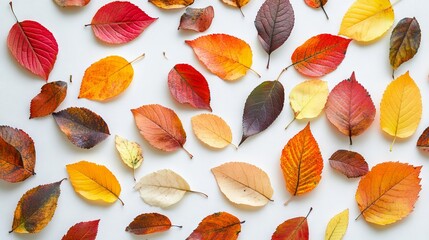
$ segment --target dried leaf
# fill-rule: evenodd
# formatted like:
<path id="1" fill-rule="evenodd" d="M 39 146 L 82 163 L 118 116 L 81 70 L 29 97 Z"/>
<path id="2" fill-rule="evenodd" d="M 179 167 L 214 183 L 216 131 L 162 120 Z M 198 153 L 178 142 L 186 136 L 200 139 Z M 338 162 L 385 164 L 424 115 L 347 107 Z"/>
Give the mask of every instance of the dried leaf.
<path id="1" fill-rule="evenodd" d="M 372 123 L 375 117 L 376 110 L 373 102 L 367 90 L 358 82 L 356 80 L 354 72 L 353 72 L 350 78 L 343 81 L 336 85 L 329 95 L 326 106 L 325 112 L 328 119 L 341 133 L 349 137 L 351 146 L 352 143 L 352 136 L 357 136 L 366 130 Z"/>
<path id="2" fill-rule="evenodd" d="M 136 109 L 131 110 L 134 116 L 135 121 L 141 135 L 154 147 L 161 150 L 169 152 L 174 151 L 180 148 L 184 149 L 192 159 L 192 155 L 183 147 L 186 141 L 186 134 L 180 120 L 174 111 L 170 109 L 157 104 L 152 104 L 148 105 L 144 105 Z"/>
<path id="3" fill-rule="evenodd" d="M 232 144 L 232 133 L 230 128 L 226 122 L 221 118 L 215 115 L 211 114 L 202 114 L 192 117 L 191 122 L 194 133 L 200 141 L 206 144 L 211 147 L 215 148 L 220 149 L 224 148 L 230 144 Z"/>
<path id="4" fill-rule="evenodd" d="M 420 136 L 416 144 L 418 148 L 423 150 L 424 151 L 429 151 L 429 127 L 427 128 L 426 128 Z"/>
<path id="5" fill-rule="evenodd" d="M 168 86 L 171 94 L 177 102 L 184 104 L 187 103 L 196 108 L 202 109 L 206 109 L 212 111 L 210 104 L 211 97 L 210 96 L 210 90 L 207 81 L 203 75 L 190 65 L 186 64 L 176 64 L 171 70 L 168 76 Z"/>
<path id="6" fill-rule="evenodd" d="M 362 215 L 366 221 L 374 224 L 381 225 L 391 224 L 407 216 L 413 209 L 421 188 L 419 175 L 421 170 L 421 166 L 415 167 L 406 163 L 392 162 L 386 162 L 374 166 L 368 174 L 361 178 L 355 197 Z"/>
<path id="7" fill-rule="evenodd" d="M 185 12 L 181 17 L 180 22 L 178 29 L 189 30 L 195 31 L 198 32 L 203 32 L 207 30 L 210 26 L 212 22 L 212 20 L 214 16 L 214 10 L 212 6 L 209 6 L 205 8 L 187 8 Z"/>
<path id="8" fill-rule="evenodd" d="M 159 8 L 164 9 L 174 9 L 183 8 L 192 4 L 193 4 L 194 0 L 149 0 L 149 2 L 150 2 Z"/>
<path id="9" fill-rule="evenodd" d="M 150 25 L 158 18 L 153 18 L 148 15 L 137 6 L 127 1 L 116 1 L 114 2 L 110 2 L 99 9 L 94 16 L 90 24 L 84 26 L 91 26 L 95 36 L 103 42 L 110 44 L 121 44 L 129 42 L 136 38 Z"/>
<path id="10" fill-rule="evenodd" d="M 30 107 L 30 119 L 33 118 L 41 117 L 49 115 L 55 111 L 58 106 L 62 103 L 66 96 L 67 92 L 67 83 L 63 81 L 54 81 L 56 82 L 47 83 L 43 85 L 39 94 L 32 99 Z"/>
<path id="11" fill-rule="evenodd" d="M 130 141 L 117 135 L 115 137 L 115 145 L 118 152 L 120 156 L 122 161 L 133 170 L 133 176 L 135 181 L 135 173 L 134 175 L 135 169 L 137 169 L 142 164 L 143 160 L 143 155 L 141 147 L 138 143 Z"/>
<path id="12" fill-rule="evenodd" d="M 27 191 L 20 199 L 16 207 L 13 220 L 12 229 L 9 233 L 13 232 L 20 233 L 38 233 L 50 222 L 55 212 L 60 194 L 60 186 L 63 180 L 45 185 L 40 185 Z"/>
<path id="13" fill-rule="evenodd" d="M 87 199 L 95 201 L 99 200 L 103 201 L 107 203 L 113 203 L 118 200 L 124 205 L 122 201 L 119 197 L 121 191 L 121 187 L 117 179 L 109 169 L 102 165 L 97 165 L 97 164 L 85 161 L 81 161 L 76 163 L 65 165 L 70 178 L 70 180 L 74 189 L 78 194 Z"/>
<path id="14" fill-rule="evenodd" d="M 100 219 L 86 222 L 81 222 L 76 224 L 71 227 L 61 240 L 95 240 L 98 232 L 99 220 Z"/>
<path id="15" fill-rule="evenodd" d="M 218 212 L 204 218 L 197 227 L 186 240 L 236 240 L 241 230 L 241 225 L 245 221 L 241 222 L 238 218 L 231 214 L 226 212 Z"/>
<path id="16" fill-rule="evenodd" d="M 231 202 L 248 206 L 259 207 L 266 205 L 272 199 L 273 191 L 269 177 L 263 170 L 253 165 L 243 162 L 230 162 L 211 169 L 219 187 L 222 192 Z"/>
<path id="17" fill-rule="evenodd" d="M 134 220 L 126 227 L 125 231 L 138 235 L 144 235 L 153 233 L 162 232 L 169 230 L 173 225 L 172 225 L 170 220 L 167 216 L 157 213 L 144 213 L 146 214 L 141 214 L 134 218 Z"/>
<path id="18" fill-rule="evenodd" d="M 93 147 L 107 138 L 110 134 L 108 127 L 105 121 L 100 116 L 93 112 L 85 108 L 72 107 L 52 114 L 56 122 L 60 129 L 74 145 L 79 146 L 77 147 L 88 149 Z"/>
<path id="19" fill-rule="evenodd" d="M 82 7 L 87 5 L 90 1 L 91 0 L 55 0 L 55 3 L 61 7 Z"/>
<path id="20" fill-rule="evenodd" d="M 13 128 L 8 126 L 0 126 L 0 179 L 10 182 L 20 182 L 35 174 L 34 169 L 36 161 L 34 142 L 30 136 L 22 130 Z"/>
<path id="21" fill-rule="evenodd" d="M 294 11 L 291 4 L 290 4 L 289 0 L 266 0 L 262 5 L 258 12 L 256 16 L 255 22 L 255 26 L 258 32 L 258 38 L 263 48 L 268 54 L 268 59 L 267 68 L 269 68 L 270 58 L 271 53 L 282 45 L 288 39 L 293 28 L 295 19 L 294 15 Z"/>
<path id="22" fill-rule="evenodd" d="M 341 240 L 347 231 L 349 219 L 349 210 L 347 209 L 334 216 L 329 222 L 326 229 L 325 236 L 325 240 Z"/>
<path id="23" fill-rule="evenodd" d="M 337 150 L 329 159 L 329 163 L 331 167 L 337 170 L 349 178 L 354 178 L 364 176 L 368 171 L 368 165 L 364 158 L 359 153 L 351 151 L 345 150 Z"/>
<path id="24" fill-rule="evenodd" d="M 212 34 L 208 35 L 202 36 L 194 40 L 187 40 L 184 42 L 190 46 L 201 63 L 210 71 L 222 79 L 230 81 L 236 80 L 244 76 L 251 67 L 252 63 L 252 52 L 250 46 L 244 41 L 236 37 L 224 34 Z"/>
<path id="25" fill-rule="evenodd" d="M 387 87 L 383 95 L 380 106 L 380 125 L 383 131 L 394 137 L 394 138 L 390 148 L 391 151 L 396 138 L 406 138 L 412 135 L 416 130 L 421 119 L 422 111 L 422 101 L 420 91 L 414 80 L 410 77 L 409 72 L 407 72 L 390 83 Z"/>
<path id="26" fill-rule="evenodd" d="M 381 37 L 392 25 L 394 21 L 394 12 L 391 4 L 389 0 L 356 0 L 348 10 L 344 16 L 341 24 L 339 34 L 349 37 L 359 42 L 371 42 Z"/>
<path id="27" fill-rule="evenodd" d="M 269 127 L 279 115 L 283 109 L 284 103 L 284 88 L 280 81 L 264 81 L 254 89 L 252 91 L 246 100 L 243 115 L 243 133 L 242 138 L 239 145 L 240 145 L 249 137 L 259 133 L 263 131 Z"/>
<path id="28" fill-rule="evenodd" d="M 287 220 L 278 226 L 272 236 L 271 240 L 307 240 L 309 239 L 309 235 L 308 224 L 307 219 L 312 210 L 312 208 L 311 207 L 306 217 L 298 217 Z"/>
<path id="29" fill-rule="evenodd" d="M 307 4 L 306 5 L 312 8 L 321 8 L 325 15 L 328 20 L 329 20 L 328 14 L 327 13 L 324 8 L 324 5 L 329 1 L 327 0 L 305 0 L 303 1 Z"/>

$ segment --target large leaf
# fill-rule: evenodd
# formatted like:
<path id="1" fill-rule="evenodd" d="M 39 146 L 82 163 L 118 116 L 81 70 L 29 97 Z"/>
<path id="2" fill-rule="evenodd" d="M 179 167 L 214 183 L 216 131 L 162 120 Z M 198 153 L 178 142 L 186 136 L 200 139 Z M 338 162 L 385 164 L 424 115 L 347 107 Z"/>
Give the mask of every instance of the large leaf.
<path id="1" fill-rule="evenodd" d="M 348 227 L 349 217 L 349 210 L 347 209 L 334 216 L 329 222 L 326 229 L 325 234 L 325 240 L 341 240 L 345 234 Z"/>
<path id="2" fill-rule="evenodd" d="M 96 37 L 102 41 L 111 44 L 120 44 L 130 42 L 136 38 L 151 24 L 157 19 L 149 16 L 137 6 L 127 1 L 117 1 L 113 2 L 110 2 L 99 9 L 94 16 L 90 24 L 85 26 L 91 26 Z"/>
<path id="3" fill-rule="evenodd" d="M 245 221 L 241 222 L 238 218 L 231 214 L 226 212 L 219 212 L 213 214 L 206 217 L 200 222 L 198 226 L 191 234 L 186 240 L 222 240 L 236 240 L 241 230 L 241 225 Z"/>
<path id="4" fill-rule="evenodd" d="M 269 177 L 263 170 L 253 165 L 243 162 L 230 162 L 211 169 L 211 170 L 214 175 L 220 189 L 229 200 L 234 203 L 239 204 L 256 207 L 264 206 L 270 201 L 273 194 L 273 191 Z"/>
<path id="5" fill-rule="evenodd" d="M 117 179 L 110 170 L 105 167 L 105 166 L 85 161 L 81 161 L 76 163 L 65 165 L 70 178 L 70 180 L 75 191 L 76 192 L 83 197 L 89 200 L 97 201 L 100 200 L 109 203 L 113 203 L 118 200 L 124 205 L 122 201 L 119 197 L 121 191 L 121 187 Z"/>
<path id="6" fill-rule="evenodd" d="M 150 2 L 156 6 L 163 9 L 172 9 L 183 8 L 192 4 L 193 4 L 194 0 L 149 0 L 149 2 Z"/>
<path id="7" fill-rule="evenodd" d="M 327 19 L 329 19 L 328 15 L 324 8 L 324 5 L 329 1 L 327 0 L 305 0 L 303 1 L 307 4 L 306 5 L 312 8 L 321 8 L 325 15 Z"/>
<path id="8" fill-rule="evenodd" d="M 141 214 L 135 217 L 133 221 L 126 227 L 125 231 L 138 235 L 144 235 L 153 233 L 162 232 L 169 230 L 173 225 L 172 225 L 170 220 L 167 216 L 157 213 L 144 213 L 146 214 Z"/>
<path id="9" fill-rule="evenodd" d="M 232 144 L 232 133 L 230 128 L 226 122 L 221 118 L 215 115 L 211 114 L 202 114 L 192 117 L 191 122 L 193 131 L 199 140 L 211 147 L 219 149 L 224 148 L 230 144 Z"/>
<path id="10" fill-rule="evenodd" d="M 255 22 L 255 26 L 258 32 L 258 38 L 261 44 L 264 49 L 268 54 L 268 59 L 267 68 L 269 68 L 270 58 L 272 52 L 278 48 L 288 39 L 293 28 L 295 19 L 294 15 L 294 11 L 291 4 L 290 4 L 289 0 L 266 0 L 262 5 L 258 12 L 256 16 Z"/>
<path id="11" fill-rule="evenodd" d="M 250 46 L 244 41 L 236 37 L 224 34 L 213 34 L 209 35 L 205 35 L 193 40 L 186 40 L 185 42 L 190 46 L 201 63 L 210 71 L 222 79 L 232 81 L 243 77 L 250 68 L 252 64 L 252 52 Z"/>
<path id="12" fill-rule="evenodd" d="M 356 152 L 345 150 L 339 150 L 332 154 L 332 155 L 329 159 L 329 163 L 331 167 L 337 170 L 349 178 L 353 178 L 360 177 L 364 175 L 368 172 L 368 165 L 363 156 Z"/>
<path id="13" fill-rule="evenodd" d="M 339 32 L 339 34 L 349 37 L 359 42 L 370 42 L 379 38 L 392 26 L 394 19 L 394 12 L 391 4 L 389 0 L 356 0 L 344 15 Z"/>
<path id="14" fill-rule="evenodd" d="M 95 240 L 97 235 L 99 223 L 100 219 L 86 222 L 81 222 L 76 224 L 71 227 L 61 240 Z"/>
<path id="15" fill-rule="evenodd" d="M 380 106 L 380 124 L 383 131 L 394 137 L 390 150 L 391 150 L 396 138 L 406 138 L 412 135 L 416 130 L 421 119 L 422 111 L 422 101 L 420 91 L 417 85 L 409 75 L 409 71 L 390 83 L 387 87 L 383 95 Z"/>
<path id="16" fill-rule="evenodd" d="M 120 136 L 116 135 L 115 138 L 115 145 L 118 152 L 122 161 L 128 166 L 133 169 L 133 177 L 135 181 L 135 169 L 137 169 L 142 164 L 143 160 L 143 153 L 141 147 L 138 143 L 130 141 Z"/>
<path id="17" fill-rule="evenodd" d="M 271 238 L 271 240 L 308 240 L 309 238 L 309 234 L 308 223 L 307 219 L 312 210 L 312 208 L 311 207 L 306 217 L 298 217 L 290 219 L 287 220 L 278 226 L 277 227 Z"/>
<path id="18" fill-rule="evenodd" d="M 54 81 L 56 82 L 47 83 L 43 85 L 39 94 L 32 99 L 30 107 L 30 119 L 33 118 L 46 116 L 50 114 L 55 111 L 58 106 L 62 103 L 66 96 L 67 92 L 67 83 L 63 81 Z"/>
<path id="19" fill-rule="evenodd" d="M 100 116 L 86 108 L 72 107 L 52 114 L 55 120 L 60 129 L 74 145 L 79 146 L 77 147 L 88 149 L 93 147 L 107 138 L 110 134 L 108 126 L 106 122 Z"/>
<path id="20" fill-rule="evenodd" d="M 187 8 L 185 12 L 181 17 L 180 22 L 178 29 L 188 30 L 192 30 L 198 32 L 203 32 L 207 30 L 210 26 L 212 22 L 214 15 L 214 8 L 211 6 L 209 6 L 205 8 Z"/>
<path id="21" fill-rule="evenodd" d="M 419 175 L 421 170 L 421 166 L 415 167 L 406 163 L 392 162 L 386 162 L 374 166 L 369 173 L 364 176 L 360 181 L 355 196 L 359 208 L 366 221 L 374 224 L 381 225 L 391 224 L 407 216 L 413 209 L 421 188 Z"/>
<path id="22" fill-rule="evenodd" d="M 55 212 L 60 194 L 60 186 L 63 180 L 45 185 L 40 185 L 27 191 L 20 199 L 16 207 L 13 220 L 12 229 L 9 233 L 13 232 L 20 233 L 36 233 L 41 231 L 51 220 Z"/>
<path id="23" fill-rule="evenodd" d="M 350 78 L 342 81 L 334 87 L 328 97 L 325 113 L 329 121 L 344 135 L 349 136 L 350 144 L 352 144 L 352 137 L 360 134 L 366 130 L 372 123 L 375 117 L 376 110 L 373 102 L 367 90 L 358 82 L 356 80 L 354 72 L 353 72 Z"/>
<path id="24" fill-rule="evenodd" d="M 279 115 L 283 109 L 284 103 L 284 89 L 282 84 L 278 81 L 265 81 L 256 87 L 250 94 L 246 100 L 243 115 L 243 133 L 242 138 L 239 145 L 240 145 L 249 137 L 261 132 L 269 127 Z"/>
<path id="25" fill-rule="evenodd" d="M 63 7 L 82 7 L 86 5 L 91 1 L 89 0 L 55 0 L 55 3 L 60 6 Z"/>

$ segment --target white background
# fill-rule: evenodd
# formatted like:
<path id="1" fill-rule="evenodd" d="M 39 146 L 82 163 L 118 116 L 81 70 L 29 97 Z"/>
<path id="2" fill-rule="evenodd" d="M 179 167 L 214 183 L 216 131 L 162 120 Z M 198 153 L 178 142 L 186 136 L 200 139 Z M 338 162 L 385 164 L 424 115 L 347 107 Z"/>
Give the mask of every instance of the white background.
<path id="1" fill-rule="evenodd" d="M 291 0 L 295 13 L 295 26 L 289 39 L 283 46 L 272 54 L 270 70 L 265 69 L 267 56 L 258 41 L 254 20 L 262 1 L 252 0 L 243 8 L 244 18 L 237 9 L 226 6 L 219 0 L 196 0 L 192 7 L 214 6 L 215 16 L 212 26 L 204 33 L 183 32 L 176 30 L 183 10 L 162 11 L 144 0 L 131 1 L 153 17 L 160 17 L 144 33 L 132 42 L 119 46 L 109 46 L 96 40 L 90 28 L 84 27 L 99 8 L 108 1 L 94 1 L 82 9 L 61 9 L 50 0 L 27 1 L 14 0 L 15 11 L 21 21 L 28 19 L 38 21 L 53 33 L 59 45 L 59 54 L 49 81 L 61 80 L 68 81 L 68 75 L 73 74 L 73 83 L 69 84 L 67 97 L 57 110 L 73 106 L 84 106 L 101 115 L 108 123 L 112 136 L 91 150 L 80 149 L 71 144 L 61 132 L 51 116 L 29 120 L 29 105 L 32 98 L 39 93 L 44 81 L 21 68 L 8 52 L 6 41 L 8 32 L 14 22 L 7 0 L 0 2 L 0 124 L 23 129 L 33 138 L 36 148 L 36 175 L 21 183 L 12 184 L 0 180 L 0 239 L 59 239 L 77 222 L 101 219 L 97 239 L 185 239 L 205 216 L 220 211 L 226 211 L 245 221 L 239 239 L 270 239 L 278 224 L 290 218 L 306 215 L 310 207 L 314 208 L 308 220 L 311 239 L 323 239 L 326 225 L 331 217 L 347 208 L 350 208 L 350 224 L 344 239 L 426 239 L 429 234 L 427 223 L 429 194 L 428 190 L 429 180 L 428 156 L 416 149 L 415 145 L 419 135 L 429 124 L 428 100 L 429 46 L 427 39 L 429 27 L 429 2 L 421 0 L 404 0 L 394 5 L 395 24 L 404 17 L 417 17 L 422 30 L 422 44 L 416 56 L 397 70 L 397 77 L 408 70 L 420 88 L 424 105 L 422 120 L 415 134 L 408 139 L 397 141 L 391 153 L 388 149 L 392 139 L 381 131 L 379 125 L 379 104 L 384 90 L 392 79 L 388 57 L 391 28 L 379 41 L 367 46 L 351 42 L 346 57 L 337 70 L 321 79 L 328 81 L 330 89 L 355 71 L 357 80 L 367 88 L 377 108 L 376 120 L 367 131 L 355 138 L 353 146 L 349 146 L 348 138 L 337 131 L 327 120 L 324 114 L 311 121 L 311 128 L 323 154 L 324 166 L 321 183 L 312 192 L 293 199 L 287 207 L 282 204 L 291 196 L 286 190 L 279 164 L 281 151 L 288 140 L 304 127 L 307 121 L 295 121 L 286 132 L 284 128 L 293 115 L 286 98 L 284 110 L 273 124 L 264 132 L 248 139 L 237 151 L 232 146 L 220 151 L 210 149 L 200 143 L 192 133 L 190 118 L 197 114 L 206 112 L 176 103 L 170 95 L 167 85 L 167 74 L 176 63 L 190 63 L 207 78 L 211 92 L 213 113 L 222 117 L 232 128 L 235 144 L 239 142 L 242 132 L 241 122 L 244 103 L 251 90 L 263 81 L 275 79 L 283 67 L 289 66 L 291 53 L 308 38 L 321 33 L 337 34 L 342 17 L 353 0 L 330 0 L 325 7 L 331 19 L 327 21 L 322 11 L 308 8 L 302 0 Z M 353 220 L 360 214 L 354 198 L 359 179 L 348 179 L 329 167 L 328 159 L 337 149 L 349 149 L 362 153 L 371 167 L 384 161 L 398 161 L 423 166 L 421 174 L 422 191 L 413 212 L 405 219 L 386 227 L 379 227 L 366 223 L 363 219 Z M 69 181 L 63 182 L 57 209 L 50 224 L 40 234 L 7 234 L 11 227 L 15 207 L 22 194 L 38 185 L 54 182 L 68 176 L 64 165 L 86 160 L 107 166 L 117 177 L 122 187 L 121 197 L 125 206 L 118 202 L 108 205 L 87 201 L 75 193 Z M 156 170 L 168 168 L 174 170 L 186 179 L 194 190 L 204 192 L 209 195 L 208 199 L 196 194 L 186 194 L 182 201 L 166 210 L 145 204 L 133 187 L 132 171 L 122 163 L 114 147 L 114 134 L 139 142 L 143 147 L 145 161 L 135 174 L 139 178 Z M 227 82 L 210 73 L 198 62 L 191 49 L 183 41 L 211 33 L 228 33 L 249 42 L 253 52 L 253 69 L 262 74 L 262 79 L 251 72 L 237 82 Z M 228 161 L 243 161 L 256 165 L 269 174 L 274 190 L 273 202 L 256 209 L 238 206 L 229 202 L 219 190 L 210 169 Z M 135 71 L 134 80 L 124 93 L 109 102 L 96 102 L 77 98 L 82 77 L 86 68 L 96 61 L 110 55 L 121 55 L 130 61 L 145 52 L 147 57 L 133 65 Z M 175 110 L 182 121 L 188 136 L 185 147 L 195 155 L 191 161 L 184 151 L 165 153 L 154 149 L 139 135 L 130 109 L 151 103 L 158 103 Z M 174 228 L 166 232 L 146 237 L 137 237 L 123 230 L 140 213 L 157 212 L 167 215 L 175 225 L 183 225 L 182 229 Z M 292 88 L 306 78 L 291 68 L 281 78 L 287 96 Z M 165 50 L 168 60 L 162 56 Z"/>

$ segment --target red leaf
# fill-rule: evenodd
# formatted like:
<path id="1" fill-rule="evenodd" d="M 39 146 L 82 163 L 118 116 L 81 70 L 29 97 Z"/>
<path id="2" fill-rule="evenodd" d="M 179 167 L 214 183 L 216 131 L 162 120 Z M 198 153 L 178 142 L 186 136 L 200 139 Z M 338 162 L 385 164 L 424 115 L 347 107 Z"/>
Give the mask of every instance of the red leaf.
<path id="1" fill-rule="evenodd" d="M 207 6 L 209 7 L 198 9 L 200 8 L 187 8 L 185 13 L 181 16 L 180 23 L 178 29 L 191 30 L 198 32 L 203 32 L 207 30 L 210 26 L 212 22 L 212 20 L 214 16 L 214 10 L 212 6 Z"/>
<path id="2" fill-rule="evenodd" d="M 159 232 L 163 232 L 169 230 L 172 226 L 170 219 L 164 215 L 157 213 L 147 213 L 145 214 L 141 214 L 134 218 L 134 220 L 126 227 L 125 231 L 130 232 L 137 235 L 142 235 L 154 233 Z"/>
<path id="3" fill-rule="evenodd" d="M 331 156 L 329 160 L 330 166 L 345 175 L 349 178 L 353 178 L 360 177 L 364 175 L 369 171 L 367 162 L 365 160 L 359 153 L 351 151 L 345 150 L 338 150 Z"/>
<path id="4" fill-rule="evenodd" d="M 310 208 L 310 210 L 306 217 L 298 217 L 287 220 L 278 226 L 272 236 L 271 240 L 307 240 L 309 239 L 309 235 L 308 224 L 307 219 L 312 210 L 312 208 Z"/>
<path id="5" fill-rule="evenodd" d="M 91 23 L 85 26 L 91 26 L 96 37 L 102 41 L 111 44 L 120 44 L 130 42 L 136 38 L 153 22 L 157 19 L 149 16 L 137 6 L 129 2 L 116 1 L 107 4 L 100 8 L 94 16 Z"/>
<path id="6" fill-rule="evenodd" d="M 41 89 L 41 93 L 40 93 L 32 99 L 30 107 L 30 119 L 33 118 L 46 116 L 52 113 L 61 103 L 65 99 L 67 92 L 67 83 L 62 81 L 55 81 L 57 82 L 46 83 Z"/>
<path id="7" fill-rule="evenodd" d="M 212 111 L 210 104 L 210 92 L 208 84 L 206 80 L 203 75 L 190 65 L 186 64 L 176 64 L 170 72 L 168 78 L 168 84 L 170 92 L 175 99 L 180 103 L 188 103 L 192 106 L 196 108 L 202 109 L 206 109 Z"/>
<path id="8" fill-rule="evenodd" d="M 71 227 L 61 240 L 95 240 L 97 235 L 99 223 L 100 219 L 92 221 L 78 223 Z"/>
<path id="9" fill-rule="evenodd" d="M 39 23 L 34 21 L 28 20 L 21 22 L 16 19 L 17 22 L 13 25 L 9 32 L 7 40 L 8 47 L 11 53 L 21 66 L 27 69 L 34 74 L 41 77 L 46 80 L 47 80 L 56 60 L 58 52 L 58 45 L 54 37 L 51 32 Z M 10 5 L 13 13 L 12 3 L 10 1 Z"/>

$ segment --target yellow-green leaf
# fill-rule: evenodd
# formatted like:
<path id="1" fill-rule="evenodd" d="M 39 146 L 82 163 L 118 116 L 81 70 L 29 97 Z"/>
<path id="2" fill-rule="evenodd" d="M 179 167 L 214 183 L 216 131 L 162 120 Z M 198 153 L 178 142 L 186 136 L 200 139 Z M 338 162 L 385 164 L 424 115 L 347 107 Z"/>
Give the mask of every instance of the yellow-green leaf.
<path id="1" fill-rule="evenodd" d="M 341 240 L 345 234 L 348 227 L 349 217 L 349 210 L 347 209 L 334 216 L 329 222 L 326 229 L 325 236 L 325 240 Z"/>
<path id="2" fill-rule="evenodd" d="M 128 166 L 133 169 L 133 175 L 135 181 L 134 173 L 134 170 L 141 166 L 143 159 L 143 155 L 141 147 L 138 143 L 130 141 L 120 136 L 116 135 L 115 138 L 115 145 L 118 152 L 123 162 Z"/>

